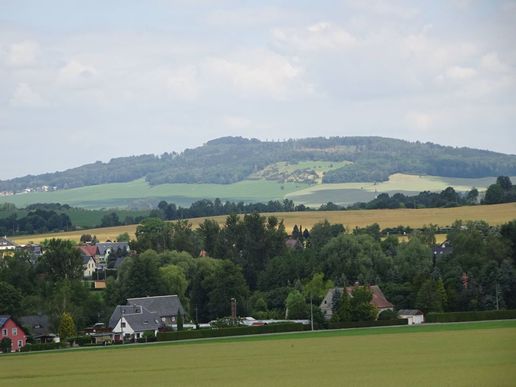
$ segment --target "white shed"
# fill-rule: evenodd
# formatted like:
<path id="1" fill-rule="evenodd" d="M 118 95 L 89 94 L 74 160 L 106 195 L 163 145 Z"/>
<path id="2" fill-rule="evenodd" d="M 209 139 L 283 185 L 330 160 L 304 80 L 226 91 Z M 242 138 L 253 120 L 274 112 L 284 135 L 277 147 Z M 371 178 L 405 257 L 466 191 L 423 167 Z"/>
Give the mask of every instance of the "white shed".
<path id="1" fill-rule="evenodd" d="M 422 311 L 421 310 L 413 309 L 404 309 L 398 311 L 398 318 L 403 319 L 407 319 L 408 321 L 408 325 L 420 324 L 424 322 L 424 315 Z"/>

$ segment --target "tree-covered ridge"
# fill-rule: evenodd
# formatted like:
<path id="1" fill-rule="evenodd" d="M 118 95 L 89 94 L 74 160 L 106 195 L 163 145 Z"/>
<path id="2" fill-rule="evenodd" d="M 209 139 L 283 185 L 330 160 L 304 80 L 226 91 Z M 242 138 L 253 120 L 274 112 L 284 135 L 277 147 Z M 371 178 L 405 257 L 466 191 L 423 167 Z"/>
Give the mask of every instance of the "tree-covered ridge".
<path id="1" fill-rule="evenodd" d="M 202 146 L 179 153 L 166 153 L 159 156 L 145 155 L 113 159 L 107 163 L 98 162 L 59 172 L 0 181 L 0 191 L 14 191 L 45 186 L 61 189 L 115 182 L 127 182 L 143 177 L 152 185 L 168 183 L 205 183 L 228 184 L 240 181 L 272 164 L 280 162 L 296 162 L 313 160 L 339 162 L 348 161 L 353 162 L 341 168 L 327 171 L 323 179 L 324 183 L 384 181 L 393 173 L 422 174 L 450 177 L 481 177 L 516 174 L 516 156 L 468 148 L 458 148 L 428 143 L 413 142 L 379 137 L 319 137 L 278 142 L 236 137 L 225 137 L 210 141 Z"/>

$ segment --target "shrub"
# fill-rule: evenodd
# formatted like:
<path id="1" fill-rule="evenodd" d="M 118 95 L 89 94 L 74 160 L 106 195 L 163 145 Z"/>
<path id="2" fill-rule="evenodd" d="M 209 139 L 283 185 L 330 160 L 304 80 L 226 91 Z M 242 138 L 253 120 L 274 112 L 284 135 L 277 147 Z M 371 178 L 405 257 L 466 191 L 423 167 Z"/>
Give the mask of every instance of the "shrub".
<path id="1" fill-rule="evenodd" d="M 270 333 L 290 332 L 297 331 L 302 331 L 306 329 L 304 325 L 295 323 L 279 323 L 264 326 L 242 327 L 221 328 L 215 329 L 203 329 L 187 331 L 163 332 L 159 332 L 157 337 L 158 341 L 165 341 L 178 340 L 193 339 L 213 337 L 222 337 L 259 334 Z"/>
<path id="2" fill-rule="evenodd" d="M 366 327 L 384 326 L 407 325 L 408 321 L 405 319 L 394 319 L 392 320 L 388 320 L 366 321 L 340 322 L 330 322 L 328 325 L 329 329 L 353 328 Z"/>
<path id="3" fill-rule="evenodd" d="M 473 311 L 461 312 L 439 313 L 428 313 L 425 317 L 426 322 L 452 322 L 475 321 L 487 320 L 508 319 L 516 319 L 516 310 L 491 310 L 489 311 Z"/>
<path id="4" fill-rule="evenodd" d="M 51 343 L 47 343 L 31 344 L 29 343 L 21 349 L 21 352 L 26 352 L 37 351 L 48 350 L 59 349 L 63 347 L 63 343 L 59 342 L 61 343 L 49 342 Z"/>
<path id="5" fill-rule="evenodd" d="M 397 319 L 397 313 L 392 310 L 391 310 L 388 309 L 381 312 L 378 317 L 378 320 L 382 321 L 389 320 L 393 320 Z"/>

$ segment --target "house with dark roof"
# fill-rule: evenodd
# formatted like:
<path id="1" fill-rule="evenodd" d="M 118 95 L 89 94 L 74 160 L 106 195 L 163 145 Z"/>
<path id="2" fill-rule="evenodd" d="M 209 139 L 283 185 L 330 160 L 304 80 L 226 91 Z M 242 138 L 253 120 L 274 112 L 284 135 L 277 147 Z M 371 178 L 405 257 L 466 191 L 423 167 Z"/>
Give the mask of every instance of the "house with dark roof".
<path id="1" fill-rule="evenodd" d="M 9 338 L 11 341 L 11 352 L 16 352 L 21 350 L 26 344 L 27 337 L 22 327 L 18 322 L 14 321 L 10 315 L 0 315 L 0 341 L 5 338 Z"/>
<path id="2" fill-rule="evenodd" d="M 109 321 L 109 328 L 111 328 L 116 341 L 121 340 L 122 336 L 125 339 L 135 339 L 142 338 L 145 332 L 152 332 L 154 335 L 158 333 L 158 329 L 163 325 L 157 313 L 149 311 L 144 307 L 140 305 L 118 305 L 112 314 Z"/>
<path id="3" fill-rule="evenodd" d="M 60 342 L 59 337 L 51 330 L 50 323 L 48 316 L 44 314 L 39 314 L 35 315 L 31 315 L 23 316 L 19 318 L 20 323 L 26 331 L 32 338 L 35 342 Z"/>
<path id="4" fill-rule="evenodd" d="M 94 258 L 90 256 L 86 256 L 84 255 L 82 256 L 83 262 L 83 277 L 86 279 L 91 279 L 96 269 L 96 263 Z"/>
<path id="5" fill-rule="evenodd" d="M 115 253 L 119 256 L 123 256 L 130 252 L 129 242 L 105 242 L 103 243 L 98 243 L 95 245 L 96 249 L 96 258 L 98 263 L 106 264 L 108 258 L 111 253 Z"/>
<path id="6" fill-rule="evenodd" d="M 130 298 L 126 301 L 131 305 L 140 305 L 142 306 L 151 312 L 156 313 L 159 317 L 164 326 L 171 326 L 177 322 L 177 316 L 179 311 L 184 318 L 185 312 L 178 295 L 164 295 L 162 296 L 136 298 Z"/>
<path id="7" fill-rule="evenodd" d="M 326 295 L 320 304 L 320 308 L 326 320 L 330 320 L 333 313 L 332 308 L 334 295 L 337 290 L 343 293 L 344 288 L 349 296 L 352 297 L 353 290 L 359 285 L 354 286 L 346 287 L 347 288 L 339 287 L 329 289 Z M 393 310 L 393 304 L 388 301 L 381 290 L 379 286 L 375 285 L 369 285 L 368 287 L 372 294 L 371 304 L 377 308 L 378 315 L 382 312 L 386 310 Z"/>

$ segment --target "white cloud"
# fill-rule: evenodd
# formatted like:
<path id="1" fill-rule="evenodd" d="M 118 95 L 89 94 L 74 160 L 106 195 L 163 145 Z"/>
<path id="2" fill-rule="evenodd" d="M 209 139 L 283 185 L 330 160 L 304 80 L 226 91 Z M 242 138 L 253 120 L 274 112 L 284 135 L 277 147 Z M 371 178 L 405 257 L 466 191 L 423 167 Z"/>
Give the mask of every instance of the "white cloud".
<path id="1" fill-rule="evenodd" d="M 509 72 L 510 68 L 507 64 L 502 62 L 499 58 L 497 52 L 491 52 L 482 56 L 480 64 L 483 69 L 490 72 L 496 73 L 500 73 Z"/>
<path id="2" fill-rule="evenodd" d="M 242 116 L 234 115 L 227 115 L 223 117 L 223 122 L 224 126 L 229 128 L 232 129 L 247 129 L 251 127 L 252 125 L 252 121 L 247 118 Z"/>
<path id="3" fill-rule="evenodd" d="M 247 97 L 259 96 L 277 99 L 286 99 L 296 94 L 305 95 L 313 92 L 310 86 L 302 79 L 303 69 L 287 58 L 267 50 L 256 50 L 243 52 L 227 57 L 214 57 L 207 60 L 205 64 L 206 76 L 210 79 L 220 81 L 227 87 L 228 83 L 240 94 Z"/>
<path id="4" fill-rule="evenodd" d="M 357 38 L 343 28 L 332 23 L 323 21 L 309 26 L 303 29 L 285 28 L 277 28 L 273 30 L 273 36 L 277 44 L 286 48 L 304 51 L 335 50 L 339 50 L 351 48 L 357 45 Z"/>
<path id="5" fill-rule="evenodd" d="M 46 105 L 45 100 L 26 83 L 21 83 L 17 85 L 13 95 L 10 101 L 10 105 L 14 107 L 41 107 Z"/>
<path id="6" fill-rule="evenodd" d="M 58 79 L 60 83 L 68 86 L 77 87 L 82 87 L 86 86 L 92 82 L 97 75 L 97 71 L 95 67 L 81 63 L 80 61 L 74 59 L 71 60 L 59 70 Z"/>
<path id="7" fill-rule="evenodd" d="M 194 100 L 199 96 L 200 90 L 200 84 L 198 80 L 198 72 L 194 66 L 190 66 L 188 67 L 181 68 L 167 74 L 166 79 L 166 84 L 172 95 L 178 99 L 187 100 Z"/>
<path id="8" fill-rule="evenodd" d="M 6 56 L 6 60 L 7 64 L 14 67 L 18 67 L 29 66 L 35 64 L 38 55 L 40 51 L 39 43 L 30 40 L 26 40 L 20 42 L 14 43 L 9 46 L 7 50 Z"/>
<path id="9" fill-rule="evenodd" d="M 349 6 L 354 9 L 368 12 L 373 13 L 384 16 L 395 17 L 403 19 L 410 19 L 415 17 L 420 13 L 418 9 L 398 4 L 394 1 L 376 0 L 370 0 L 366 1 L 360 0 L 347 0 L 345 3 Z"/>
<path id="10" fill-rule="evenodd" d="M 433 119 L 431 115 L 425 113 L 417 112 L 410 112 L 405 115 L 405 121 L 409 129 L 410 130 L 414 130 L 418 132 L 425 132 L 432 128 Z"/>
<path id="11" fill-rule="evenodd" d="M 474 69 L 469 67 L 456 66 L 452 66 L 447 69 L 445 73 L 445 77 L 451 80 L 457 80 L 459 81 L 468 80 L 476 76 L 478 72 Z"/>

